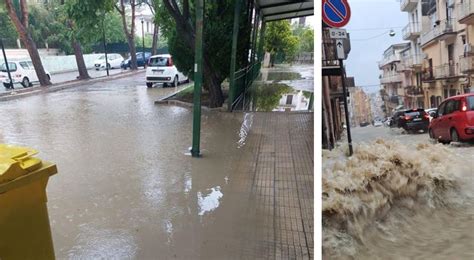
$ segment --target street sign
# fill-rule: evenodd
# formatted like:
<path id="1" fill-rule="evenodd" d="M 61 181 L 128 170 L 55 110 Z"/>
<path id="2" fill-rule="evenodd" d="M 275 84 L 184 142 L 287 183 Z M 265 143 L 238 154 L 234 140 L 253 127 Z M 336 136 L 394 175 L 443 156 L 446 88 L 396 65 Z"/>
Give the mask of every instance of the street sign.
<path id="1" fill-rule="evenodd" d="M 324 22 L 329 26 L 339 28 L 345 26 L 349 22 L 351 14 L 350 8 L 347 0 L 322 0 L 322 18 Z"/>
<path id="2" fill-rule="evenodd" d="M 345 55 L 344 48 L 343 40 L 341 39 L 337 39 L 336 42 L 336 48 L 337 58 L 340 59 L 345 59 Z"/>
<path id="3" fill-rule="evenodd" d="M 335 39 L 347 39 L 347 33 L 345 29 L 340 29 L 330 28 L 329 31 L 330 38 Z"/>

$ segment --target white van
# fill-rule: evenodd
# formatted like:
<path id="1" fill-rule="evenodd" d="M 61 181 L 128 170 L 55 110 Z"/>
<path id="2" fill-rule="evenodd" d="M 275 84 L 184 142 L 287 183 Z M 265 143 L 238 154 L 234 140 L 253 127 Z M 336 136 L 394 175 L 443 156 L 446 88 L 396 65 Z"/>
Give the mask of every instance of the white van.
<path id="1" fill-rule="evenodd" d="M 114 53 L 110 53 L 112 54 L 107 54 L 107 61 L 109 69 L 117 68 L 121 68 L 121 65 L 124 60 L 124 59 L 120 54 Z M 94 67 L 96 70 L 105 69 L 106 69 L 106 63 L 105 54 L 103 55 L 101 55 L 98 59 L 94 61 Z"/>
<path id="2" fill-rule="evenodd" d="M 32 82 L 39 82 L 37 75 L 32 62 L 26 59 L 27 60 L 9 60 L 8 65 L 12 79 L 13 83 L 13 88 L 15 84 L 21 84 L 24 88 L 32 86 Z M 8 77 L 7 67 L 4 61 L 0 65 L 0 80 L 7 89 L 10 85 L 10 81 Z M 45 71 L 48 79 L 51 79 L 51 76 L 49 72 Z"/>
<path id="3" fill-rule="evenodd" d="M 152 88 L 154 84 L 159 83 L 163 84 L 163 88 L 169 85 L 175 87 L 179 85 L 179 83 L 188 81 L 188 77 L 181 73 L 177 69 L 173 64 L 173 60 L 170 54 L 164 54 L 162 55 L 155 55 L 150 57 L 146 71 L 146 84 L 148 88 Z"/>

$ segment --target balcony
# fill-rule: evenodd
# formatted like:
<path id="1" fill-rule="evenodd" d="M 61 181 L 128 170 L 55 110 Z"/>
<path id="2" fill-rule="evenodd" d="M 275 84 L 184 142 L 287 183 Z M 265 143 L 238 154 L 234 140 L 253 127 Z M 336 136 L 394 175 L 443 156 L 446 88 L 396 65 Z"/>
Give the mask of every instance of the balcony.
<path id="1" fill-rule="evenodd" d="M 434 72 L 433 67 L 428 67 L 424 68 L 424 70 L 422 74 L 422 81 L 427 82 L 435 80 L 435 79 L 434 75 L 433 70 Z"/>
<path id="2" fill-rule="evenodd" d="M 437 21 L 436 26 L 429 31 L 421 35 L 421 46 L 423 46 L 433 42 L 435 40 L 443 40 L 456 35 L 456 32 L 454 32 L 453 27 L 453 19 L 448 19 L 450 20 L 443 20 Z"/>
<path id="3" fill-rule="evenodd" d="M 397 104 L 398 106 L 399 102 L 399 96 L 393 95 L 394 96 L 389 96 L 388 100 L 390 103 Z"/>
<path id="4" fill-rule="evenodd" d="M 383 75 L 383 76 L 380 80 L 380 81 L 382 84 L 386 84 L 393 83 L 402 82 L 402 75 L 397 73 L 390 73 Z"/>
<path id="5" fill-rule="evenodd" d="M 444 65 L 436 66 L 434 69 L 434 77 L 437 79 L 441 79 L 454 77 L 461 76 L 459 72 L 459 66 L 458 66 L 455 64 L 442 64 Z"/>
<path id="6" fill-rule="evenodd" d="M 401 1 L 400 10 L 403 12 L 409 12 L 413 11 L 416 7 L 418 2 L 417 0 L 403 0 Z"/>
<path id="7" fill-rule="evenodd" d="M 466 74 L 473 74 L 474 72 L 474 56 L 469 56 L 465 57 L 461 56 L 459 61 L 460 67 L 460 72 Z"/>
<path id="8" fill-rule="evenodd" d="M 384 66 L 391 63 L 396 61 L 400 61 L 400 56 L 397 52 L 397 54 L 395 54 L 385 57 L 380 61 L 378 63 L 380 69 Z"/>
<path id="9" fill-rule="evenodd" d="M 474 1 L 472 0 L 464 0 L 464 2 L 458 5 L 457 9 L 458 11 L 458 19 L 459 23 L 464 24 L 474 24 Z"/>
<path id="10" fill-rule="evenodd" d="M 423 89 L 421 87 L 411 86 L 410 87 L 406 89 L 406 95 L 408 96 L 415 97 L 419 97 L 424 95 Z"/>
<path id="11" fill-rule="evenodd" d="M 419 24 L 420 23 L 408 23 L 402 30 L 402 36 L 404 40 L 414 40 L 420 36 L 421 30 Z"/>
<path id="12" fill-rule="evenodd" d="M 424 54 L 414 54 L 416 55 L 411 55 L 403 59 L 404 66 L 407 68 L 412 69 L 420 68 L 422 66 L 423 60 L 425 56 Z"/>

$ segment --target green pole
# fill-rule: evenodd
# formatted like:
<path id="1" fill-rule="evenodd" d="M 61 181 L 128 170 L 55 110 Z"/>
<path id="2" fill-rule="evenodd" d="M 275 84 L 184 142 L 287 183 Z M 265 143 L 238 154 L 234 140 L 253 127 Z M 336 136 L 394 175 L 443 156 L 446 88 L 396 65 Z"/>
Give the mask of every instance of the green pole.
<path id="1" fill-rule="evenodd" d="M 258 61 L 261 62 L 262 62 L 263 58 L 264 54 L 263 56 L 264 39 L 266 24 L 266 22 L 262 21 L 262 25 L 260 33 L 259 47 L 258 54 Z"/>
<path id="2" fill-rule="evenodd" d="M 314 92 L 313 94 L 312 92 L 310 98 L 308 108 L 309 111 L 313 109 L 314 96 Z"/>
<path id="3" fill-rule="evenodd" d="M 236 2 L 235 0 L 234 15 L 233 36 L 232 40 L 231 61 L 229 84 L 229 90 L 228 107 L 228 111 L 232 111 L 232 105 L 234 101 L 235 97 L 234 98 L 235 90 L 235 78 L 236 60 L 236 56 L 238 40 L 239 26 L 240 11 L 241 5 L 241 0 L 237 0 Z"/>
<path id="4" fill-rule="evenodd" d="M 203 41 L 202 43 L 203 25 L 203 0 L 196 0 L 195 4 L 196 12 L 196 25 L 195 48 L 194 81 L 194 93 L 193 100 L 194 104 L 193 111 L 193 137 L 192 148 L 191 153 L 193 157 L 200 157 L 200 138 L 201 116 L 201 100 L 202 78 L 202 49 Z"/>

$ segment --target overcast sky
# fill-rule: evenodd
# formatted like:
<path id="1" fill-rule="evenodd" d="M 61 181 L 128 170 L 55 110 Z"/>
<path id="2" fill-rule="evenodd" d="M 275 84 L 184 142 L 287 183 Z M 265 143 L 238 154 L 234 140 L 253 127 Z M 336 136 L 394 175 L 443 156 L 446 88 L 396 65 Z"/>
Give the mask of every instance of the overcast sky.
<path id="1" fill-rule="evenodd" d="M 407 12 L 400 12 L 400 3 L 396 0 L 349 0 L 351 11 L 351 16 L 350 21 L 345 28 L 350 33 L 351 43 L 351 50 L 345 64 L 347 69 L 347 75 L 355 77 L 356 86 L 363 86 L 366 91 L 373 92 L 380 90 L 378 86 L 367 86 L 370 85 L 378 85 L 380 82 L 379 78 L 380 72 L 377 63 L 382 57 L 383 51 L 388 48 L 391 44 L 403 42 L 401 35 L 401 30 L 408 22 Z M 392 27 L 396 34 L 394 37 L 390 37 L 388 32 Z M 376 30 L 369 30 L 376 28 Z"/>

